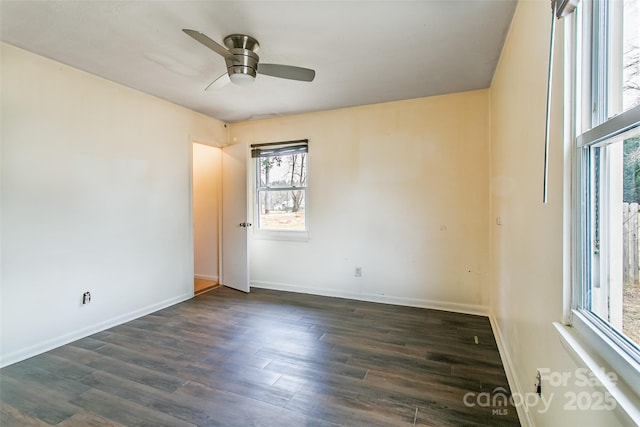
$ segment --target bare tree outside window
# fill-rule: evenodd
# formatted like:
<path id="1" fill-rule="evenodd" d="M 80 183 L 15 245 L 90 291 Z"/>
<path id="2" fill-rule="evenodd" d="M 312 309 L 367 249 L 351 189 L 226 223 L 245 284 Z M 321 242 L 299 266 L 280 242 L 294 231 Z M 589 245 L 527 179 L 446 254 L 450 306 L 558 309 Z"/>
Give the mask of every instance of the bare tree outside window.
<path id="1" fill-rule="evenodd" d="M 636 0 L 625 0 L 623 4 L 625 17 L 623 35 L 623 112 L 637 105 L 640 105 L 640 28 L 637 24 L 640 20 L 640 2 Z"/>
<path id="2" fill-rule="evenodd" d="M 279 156 L 275 156 L 269 157 L 258 158 L 261 163 L 261 170 L 259 187 L 268 187 L 270 182 L 270 171 L 275 167 L 280 167 L 282 163 L 282 158 Z M 268 214 L 270 209 L 269 196 L 269 192 L 265 191 L 263 194 L 264 200 L 263 204 L 266 214 Z"/>
<path id="3" fill-rule="evenodd" d="M 289 160 L 290 162 L 290 187 L 306 187 L 306 169 L 305 167 L 306 153 L 301 153 L 290 156 Z M 291 195 L 293 202 L 292 212 L 299 212 L 304 198 L 304 192 L 300 190 L 292 190 Z"/>
<path id="4" fill-rule="evenodd" d="M 623 88 L 624 100 L 624 110 L 627 110 L 636 105 L 640 105 L 640 45 L 635 44 L 628 47 L 625 53 L 624 82 Z"/>

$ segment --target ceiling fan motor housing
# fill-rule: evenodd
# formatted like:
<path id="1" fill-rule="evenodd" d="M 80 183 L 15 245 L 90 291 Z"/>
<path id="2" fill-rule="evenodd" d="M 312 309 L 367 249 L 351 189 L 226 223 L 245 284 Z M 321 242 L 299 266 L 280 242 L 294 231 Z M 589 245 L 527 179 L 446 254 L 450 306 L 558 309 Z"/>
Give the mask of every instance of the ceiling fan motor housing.
<path id="1" fill-rule="evenodd" d="M 234 61 L 229 59 L 225 59 L 226 64 L 229 76 L 236 74 L 244 74 L 249 75 L 255 78 L 257 74 L 257 69 L 259 60 L 259 56 L 255 52 L 260 48 L 256 39 L 246 35 L 234 34 L 225 37 L 224 44 L 229 50 L 239 61 Z"/>

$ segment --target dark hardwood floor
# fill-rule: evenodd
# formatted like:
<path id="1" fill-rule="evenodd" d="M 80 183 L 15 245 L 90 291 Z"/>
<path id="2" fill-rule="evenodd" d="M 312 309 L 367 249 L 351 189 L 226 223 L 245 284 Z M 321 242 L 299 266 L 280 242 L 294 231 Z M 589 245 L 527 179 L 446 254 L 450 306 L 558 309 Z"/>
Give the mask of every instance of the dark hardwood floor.
<path id="1" fill-rule="evenodd" d="M 221 287 L 193 299 L 64 346 L 0 370 L 0 426 L 204 426 L 208 425 L 231 426 L 515 426 L 519 424 L 514 406 L 487 407 L 476 404 L 479 392 L 493 395 L 509 388 L 487 317 L 256 289 L 247 294 Z"/>

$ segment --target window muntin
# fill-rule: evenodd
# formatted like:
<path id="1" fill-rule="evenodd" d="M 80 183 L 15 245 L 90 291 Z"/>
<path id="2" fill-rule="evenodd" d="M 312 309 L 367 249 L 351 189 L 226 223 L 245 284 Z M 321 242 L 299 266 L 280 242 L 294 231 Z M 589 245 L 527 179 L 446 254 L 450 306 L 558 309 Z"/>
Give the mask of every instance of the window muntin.
<path id="1" fill-rule="evenodd" d="M 307 163 L 308 157 L 306 141 L 304 144 L 281 144 L 274 147 L 268 146 L 262 149 L 256 148 L 252 150 L 256 163 L 256 192 L 257 230 L 282 231 L 307 231 L 306 207 L 307 197 Z"/>

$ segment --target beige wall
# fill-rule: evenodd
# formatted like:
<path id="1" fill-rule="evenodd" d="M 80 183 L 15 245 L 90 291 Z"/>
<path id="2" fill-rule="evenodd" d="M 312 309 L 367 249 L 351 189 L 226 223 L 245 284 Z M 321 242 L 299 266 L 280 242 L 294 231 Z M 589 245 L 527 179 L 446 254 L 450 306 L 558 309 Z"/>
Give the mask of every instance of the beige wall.
<path id="1" fill-rule="evenodd" d="M 6 364 L 193 296 L 192 218 L 190 204 L 192 140 L 222 145 L 226 142 L 226 130 L 221 122 L 6 44 L 1 44 L 2 75 L 1 113 L 1 248 L 1 363 Z M 89 305 L 80 305 L 84 291 L 91 291 L 93 299 Z"/>
<path id="2" fill-rule="evenodd" d="M 202 144 L 196 143 L 193 146 L 193 193 L 194 235 L 194 274 L 196 278 L 219 281 L 219 226 L 221 170 L 221 149 Z"/>
<path id="3" fill-rule="evenodd" d="M 231 142 L 263 143 L 309 138 L 308 180 L 308 221 L 310 238 L 305 243 L 259 239 L 251 235 L 251 283 L 255 286 L 422 306 L 434 306 L 471 311 L 486 311 L 489 304 L 488 271 L 489 208 L 488 201 L 489 131 L 488 90 L 479 91 L 235 124 L 230 127 Z M 354 277 L 354 267 L 362 267 L 362 277 Z"/>
<path id="4" fill-rule="evenodd" d="M 547 381 L 543 382 L 543 396 L 553 402 L 546 412 L 541 402 L 530 407 L 526 419 L 538 426 L 615 426 L 621 423 L 610 411 L 567 410 L 563 407 L 570 402 L 565 393 L 593 392 L 590 388 L 576 386 L 575 370 L 579 367 L 570 359 L 551 323 L 561 322 L 563 315 L 563 282 L 570 278 L 563 276 L 564 263 L 569 261 L 563 254 L 563 206 L 570 194 L 564 194 L 564 173 L 562 90 L 562 21 L 558 30 L 559 39 L 557 43 L 551 135 L 549 201 L 545 206 L 542 201 L 546 82 L 549 41 L 548 36 L 550 11 L 548 2 L 525 0 L 519 2 L 491 89 L 491 214 L 492 218 L 491 241 L 491 280 L 492 312 L 506 357 L 507 368 L 512 370 L 512 384 L 518 393 L 532 393 L 537 368 L 546 368 L 553 372 L 571 374 L 566 387 L 554 387 Z M 498 216 L 502 222 L 500 226 L 495 223 Z"/>

